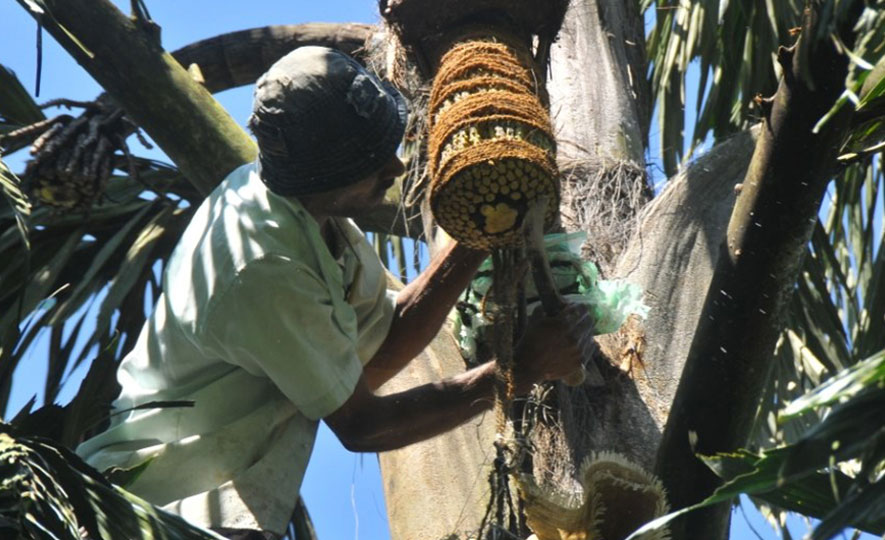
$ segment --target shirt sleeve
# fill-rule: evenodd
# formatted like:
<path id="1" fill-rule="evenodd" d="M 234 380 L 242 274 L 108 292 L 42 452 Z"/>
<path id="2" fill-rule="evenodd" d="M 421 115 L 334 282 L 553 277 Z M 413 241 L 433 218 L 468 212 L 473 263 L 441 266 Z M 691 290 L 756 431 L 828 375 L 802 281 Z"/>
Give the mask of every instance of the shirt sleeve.
<path id="1" fill-rule="evenodd" d="M 307 417 L 314 420 L 322 418 L 337 410 L 351 395 L 362 372 L 362 367 L 356 352 L 356 318 L 352 308 L 344 302 L 335 302 L 325 283 L 313 270 L 301 263 L 281 257 L 267 256 L 246 266 L 219 299 L 211 305 L 204 328 L 205 340 L 224 360 L 243 368 L 253 375 L 269 377 L 288 399 Z"/>

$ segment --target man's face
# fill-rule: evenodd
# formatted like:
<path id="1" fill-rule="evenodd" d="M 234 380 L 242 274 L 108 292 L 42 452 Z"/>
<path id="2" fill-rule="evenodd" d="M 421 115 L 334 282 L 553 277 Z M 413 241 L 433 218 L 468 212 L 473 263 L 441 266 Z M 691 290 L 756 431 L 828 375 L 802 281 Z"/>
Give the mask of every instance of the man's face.
<path id="1" fill-rule="evenodd" d="M 392 185 L 396 177 L 400 176 L 405 170 L 404 164 L 395 154 L 381 169 L 361 180 L 350 185 L 328 192 L 326 209 L 329 216 L 353 217 L 361 215 L 376 208 L 384 199 L 385 193 Z"/>

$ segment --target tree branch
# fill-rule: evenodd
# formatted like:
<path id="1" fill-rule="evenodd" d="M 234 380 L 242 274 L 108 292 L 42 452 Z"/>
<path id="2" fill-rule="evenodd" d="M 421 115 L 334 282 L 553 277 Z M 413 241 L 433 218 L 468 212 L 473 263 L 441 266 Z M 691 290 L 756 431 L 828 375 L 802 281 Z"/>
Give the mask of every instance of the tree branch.
<path id="1" fill-rule="evenodd" d="M 372 25 L 353 23 L 308 23 L 296 25 L 276 25 L 250 29 L 223 34 L 187 45 L 170 54 L 185 68 L 197 63 L 204 78 L 204 85 L 212 93 L 253 83 L 275 62 L 283 56 L 298 47 L 311 45 L 331 47 L 358 58 L 365 52 L 365 46 L 376 28 Z"/>
<path id="2" fill-rule="evenodd" d="M 20 2 L 105 89 L 138 125 L 145 129 L 203 195 L 211 191 L 226 174 L 238 166 L 254 159 L 254 143 L 206 91 L 216 92 L 252 83 L 278 59 L 294 48 L 307 45 L 330 46 L 359 57 L 374 29 L 371 25 L 319 23 L 271 26 L 234 32 L 199 41 L 169 54 L 162 50 L 153 35 L 147 33 L 105 0 L 93 3 L 82 0 L 67 2 L 48 2 L 51 15 L 36 12 Z M 383 231 L 399 235 L 417 237 L 421 227 L 407 227 L 407 219 L 416 212 L 407 213 L 396 200 L 388 200 L 375 212 L 359 221 L 364 230 Z M 193 64 L 199 66 L 205 88 L 196 82 L 184 68 Z"/>
<path id="3" fill-rule="evenodd" d="M 201 192 L 206 195 L 229 171 L 255 158 L 255 145 L 245 132 L 214 99 L 208 91 L 196 82 L 160 45 L 158 36 L 126 16 L 107 0 L 45 0 L 45 11 L 38 8 L 35 3 L 18 0 L 20 4 L 66 49 L 157 143 Z"/>
<path id="4" fill-rule="evenodd" d="M 822 133 L 811 133 L 816 122 L 829 110 L 844 89 L 848 58 L 839 54 L 828 40 L 804 44 L 811 47 L 811 85 L 801 77 L 798 57 L 791 49 L 780 49 L 779 57 L 784 73 L 734 209 L 700 319 L 659 450 L 656 469 L 664 481 L 673 508 L 680 508 L 704 499 L 720 484 L 718 478 L 694 455 L 731 451 L 746 444 L 770 366 L 775 344 L 827 182 L 831 178 L 838 150 L 847 130 L 850 110 L 832 119 Z M 690 514 L 673 528 L 674 538 L 723 538 L 727 534 L 728 504 Z M 801 36 L 815 36 L 815 13 L 808 10 Z"/>

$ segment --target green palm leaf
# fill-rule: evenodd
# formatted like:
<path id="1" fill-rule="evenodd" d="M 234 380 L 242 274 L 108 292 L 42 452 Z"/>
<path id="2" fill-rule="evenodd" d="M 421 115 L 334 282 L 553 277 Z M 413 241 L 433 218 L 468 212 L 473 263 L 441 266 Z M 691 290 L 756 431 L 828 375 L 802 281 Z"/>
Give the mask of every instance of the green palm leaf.
<path id="1" fill-rule="evenodd" d="M 29 246 L 28 220 L 31 212 L 31 204 L 21 188 L 21 182 L 16 175 L 11 172 L 3 161 L 0 159 L 0 187 L 4 196 L 9 204 L 18 230 L 26 248 L 30 247 Z"/>
<path id="2" fill-rule="evenodd" d="M 731 499 L 740 494 L 749 494 L 770 504 L 822 519 L 811 536 L 815 540 L 827 540 L 850 525 L 875 534 L 885 534 L 885 478 L 880 477 L 885 464 L 885 430 L 880 423 L 885 410 L 885 349 L 839 374 L 787 408 L 785 420 L 838 403 L 824 420 L 805 432 L 795 443 L 758 453 L 743 451 L 702 458 L 725 482 L 712 496 L 702 502 L 655 520 L 633 533 L 630 538 L 635 538 L 641 533 L 660 529 L 680 515 Z M 860 473 L 852 477 L 833 467 L 833 463 L 841 463 L 858 459 L 862 464 Z"/>
<path id="3" fill-rule="evenodd" d="M 33 130 L 29 133 L 23 133 L 23 128 L 40 124 L 45 122 L 46 118 L 42 110 L 24 88 L 14 72 L 4 66 L 0 65 L 0 153 L 7 155 L 22 148 L 34 140 L 39 134 L 39 130 Z M 6 136 L 12 132 L 18 132 L 20 136 L 15 137 L 11 140 L 7 140 Z"/>
<path id="4" fill-rule="evenodd" d="M 29 249 L 10 235 L 9 226 L 0 237 L 0 256 L 11 263 L 0 269 L 0 278 L 9 285 L 0 294 L 0 332 L 5 332 L 4 346 L 0 351 L 3 361 L 0 365 L 0 397 L 4 403 L 12 373 L 21 359 L 40 341 L 36 339 L 42 332 L 49 331 L 50 375 L 45 393 L 47 402 L 52 400 L 64 382 L 64 375 L 89 356 L 96 345 L 102 349 L 119 333 L 122 345 L 116 352 L 117 358 L 131 347 L 144 320 L 146 297 L 155 297 L 158 281 L 156 264 L 165 262 L 194 208 L 184 201 L 193 195 L 176 169 L 150 160 L 136 160 L 139 170 L 139 180 L 125 176 L 111 178 L 104 201 L 85 212 L 59 214 L 42 207 L 36 207 L 29 218 L 34 229 Z M 89 312 L 88 318 L 99 317 L 96 325 L 81 324 Z M 13 215 L 0 215 L 0 223 L 11 223 Z M 100 303 L 90 309 L 99 294 L 103 296 Z"/>
<path id="5" fill-rule="evenodd" d="M 641 4 L 644 11 L 654 9 L 654 23 L 647 40 L 647 53 L 650 63 L 649 79 L 654 105 L 657 109 L 660 133 L 660 150 L 666 174 L 672 177 L 683 158 L 691 155 L 692 149 L 711 135 L 716 142 L 758 121 L 762 113 L 752 106 L 754 96 L 774 94 L 780 69 L 774 57 L 778 47 L 791 45 L 797 40 L 792 30 L 799 26 L 805 3 L 797 0 L 767 0 L 763 2 L 733 2 L 722 0 L 717 6 L 700 0 L 647 0 Z M 885 1 L 875 0 L 866 7 L 856 28 L 857 38 L 853 47 L 844 48 L 852 63 L 844 97 L 821 123 L 819 127 L 841 107 L 850 106 L 869 110 L 868 115 L 876 120 L 853 135 L 852 152 L 876 147 L 875 142 L 881 140 L 881 104 L 883 87 L 876 85 L 863 86 L 870 76 L 870 66 L 880 59 L 885 38 Z M 808 52 L 819 40 L 838 40 L 839 30 L 851 16 L 853 1 L 842 0 L 823 3 L 817 35 L 806 37 L 799 52 L 803 65 L 807 65 Z M 692 68 L 698 71 L 699 87 L 695 107 L 697 115 L 693 126 L 685 126 L 686 81 Z M 685 127 L 692 127 L 692 135 L 687 140 Z"/>
<path id="6" fill-rule="evenodd" d="M 25 89 L 14 72 L 4 66 L 0 65 L 0 135 L 14 129 L 30 125 L 45 119 L 45 115 L 30 95 Z"/>
<path id="7" fill-rule="evenodd" d="M 661 152 L 667 176 L 674 174 L 685 153 L 685 135 L 684 131 L 686 79 L 692 66 L 698 69 L 699 89 L 695 106 L 697 114 L 689 147 L 695 146 L 711 134 L 718 141 L 756 121 L 751 107 L 752 97 L 760 93 L 767 95 L 775 91 L 777 71 L 772 55 L 779 45 L 785 45 L 792 41 L 788 30 L 798 25 L 803 3 L 793 0 L 769 0 L 763 3 L 731 2 L 724 0 L 717 5 L 697 0 L 684 0 L 679 2 L 650 0 L 643 4 L 643 9 L 655 9 L 655 23 L 647 41 L 652 98 L 658 111 Z"/>
<path id="8" fill-rule="evenodd" d="M 0 424 L 0 526 L 2 536 L 54 540 L 66 539 L 79 540 L 81 526 L 92 538 L 111 540 L 158 539 L 221 539 L 218 535 L 191 525 L 181 518 L 160 509 L 110 483 L 73 453 L 50 440 L 22 435 L 9 424 Z"/>

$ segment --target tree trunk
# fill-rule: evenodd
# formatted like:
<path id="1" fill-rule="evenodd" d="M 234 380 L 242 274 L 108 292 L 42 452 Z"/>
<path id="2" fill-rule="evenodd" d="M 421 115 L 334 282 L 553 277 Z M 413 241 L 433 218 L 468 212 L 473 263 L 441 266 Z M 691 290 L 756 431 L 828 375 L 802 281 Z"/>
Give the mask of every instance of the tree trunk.
<path id="1" fill-rule="evenodd" d="M 643 211 L 640 222 L 615 268 L 614 275 L 642 286 L 650 312 L 643 324 L 644 349 L 639 356 L 637 388 L 645 401 L 660 436 L 669 414 L 670 409 L 719 254 L 717 247 L 724 235 L 735 200 L 735 188 L 744 178 L 759 131 L 759 127 L 740 133 L 715 147 L 669 181 L 664 189 Z M 650 448 L 653 453 L 658 445 L 656 439 Z"/>
<path id="2" fill-rule="evenodd" d="M 392 539 L 424 539 L 433 540 L 469 538 L 478 529 L 490 497 L 488 478 L 494 453 L 493 445 L 495 429 L 494 414 L 485 414 L 446 434 L 398 450 L 380 453 L 379 459 L 383 477 L 383 486 Z M 450 328 L 445 327 L 426 350 L 404 370 L 380 389 L 381 394 L 393 393 L 463 372 L 464 361 Z M 398 289 L 403 286 L 394 278 L 388 278 L 391 288 Z"/>
<path id="3" fill-rule="evenodd" d="M 715 263 L 715 246 L 723 236 L 734 199 L 734 187 L 743 177 L 753 149 L 753 138 L 746 132 L 716 148 L 673 180 L 638 222 L 637 213 L 649 197 L 643 165 L 643 149 L 648 127 L 648 96 L 645 84 L 641 17 L 632 3 L 575 1 L 567 13 L 563 30 L 552 49 L 549 89 L 552 114 L 557 131 L 559 165 L 564 174 L 562 220 L 567 230 L 582 230 L 589 233 L 584 255 L 599 259 L 604 270 L 643 286 L 652 311 L 645 325 L 609 340 L 604 347 L 615 362 L 627 357 L 636 361 L 627 375 L 616 369 L 606 370 L 606 387 L 570 389 L 556 385 L 563 430 L 542 430 L 534 457 L 536 477 L 576 490 L 574 470 L 591 451 L 615 450 L 651 472 L 661 435 Z M 477 529 L 488 498 L 487 478 L 493 449 L 487 441 L 494 428 L 489 421 L 468 427 L 472 444 L 465 446 L 462 433 L 442 436 L 413 448 L 380 455 L 393 538 L 466 538 Z M 402 388 L 447 374 L 445 370 L 415 363 L 390 386 Z M 461 492 L 452 485 L 481 486 L 486 494 L 477 501 L 476 491 Z M 438 511 L 441 498 L 462 509 L 453 516 L 447 511 Z M 435 488 L 425 481 L 442 471 L 446 479 Z M 453 351 L 450 364 L 457 368 L 460 362 Z"/>
<path id="4" fill-rule="evenodd" d="M 681 508 L 707 498 L 721 482 L 696 456 L 732 451 L 746 445 L 763 388 L 769 376 L 773 353 L 827 184 L 834 171 L 837 155 L 851 116 L 851 108 L 845 107 L 818 133 L 813 132 L 816 122 L 825 115 L 843 91 L 849 60 L 829 39 L 816 40 L 815 7 L 808 7 L 799 44 L 791 49 L 780 48 L 778 60 L 785 72 L 774 98 L 765 107 L 766 119 L 724 239 L 717 247 L 720 254 L 665 430 L 657 463 L 674 504 Z M 729 505 L 723 504 L 687 515 L 674 529 L 675 538 L 709 538 L 719 536 L 728 525 Z M 840 34 L 850 48 L 853 41 L 848 22 Z M 809 65 L 808 80 L 803 79 L 802 53 L 804 47 Z M 856 2 L 853 23 L 863 3 Z"/>
<path id="5" fill-rule="evenodd" d="M 587 231 L 588 239 L 584 247 L 584 256 L 608 271 L 627 241 L 636 211 L 650 199 L 650 192 L 646 183 L 644 156 L 649 120 L 649 94 L 645 77 L 644 36 L 637 4 L 614 0 L 583 0 L 571 2 L 561 31 L 551 50 L 549 90 L 551 101 L 551 114 L 556 131 L 558 147 L 557 158 L 563 179 L 561 211 L 563 224 L 567 231 Z"/>
<path id="6" fill-rule="evenodd" d="M 632 3 L 585 0 L 573 2 L 566 16 L 564 28 L 551 51 L 549 91 L 557 134 L 559 167 L 565 173 L 562 212 L 565 228 L 589 233 L 584 255 L 601 258 L 603 269 L 643 286 L 653 310 L 646 327 L 650 333 L 648 350 L 642 354 L 643 329 L 608 344 L 607 349 L 616 361 L 632 347 L 640 351 L 631 377 L 614 368 L 605 371 L 606 387 L 569 389 L 557 384 L 556 392 L 564 429 L 542 429 L 534 458 L 536 477 L 577 491 L 573 471 L 592 451 L 615 450 L 650 471 L 661 434 L 713 266 L 709 247 L 692 240 L 707 237 L 715 244 L 724 232 L 733 199 L 733 186 L 743 177 L 752 149 L 752 139 L 747 133 L 714 150 L 674 180 L 647 212 L 637 229 L 637 212 L 649 197 L 643 165 L 643 149 L 648 126 L 648 94 L 645 85 L 641 18 Z M 427 447 L 381 454 L 392 536 L 396 539 L 462 537 L 477 529 L 488 498 L 486 479 L 492 446 L 480 444 L 494 429 L 490 421 L 469 428 L 474 442 L 467 452 L 459 434 L 437 437 Z M 401 388 L 441 376 L 446 372 L 413 363 L 404 377 L 390 383 Z M 467 509 L 453 524 L 453 515 L 437 510 L 440 497 Z M 668 348 L 668 329 L 678 326 L 684 334 L 683 347 Z M 456 483 L 483 487 L 487 494 L 477 502 L 475 491 L 465 494 L 450 488 Z M 435 488 L 419 480 L 442 471 L 448 480 Z M 681 271 L 656 272 L 668 262 Z M 698 277 L 694 280 L 682 280 L 686 274 Z M 640 232 L 627 242 L 635 228 Z"/>
<path id="7" fill-rule="evenodd" d="M 635 3 L 612 0 L 581 0 L 570 3 L 561 32 L 551 51 L 549 90 L 558 146 L 557 159 L 563 176 L 561 215 L 565 230 L 587 232 L 587 239 L 582 250 L 584 257 L 610 272 L 634 225 L 637 212 L 649 200 L 643 157 L 648 121 L 648 93 L 644 79 L 645 68 L 643 31 Z M 615 451 L 649 469 L 653 452 L 647 442 L 656 440 L 657 429 L 632 380 L 614 369 L 604 371 L 606 383 L 602 388 L 584 386 L 572 389 L 558 384 L 556 395 L 562 425 L 539 429 L 535 462 L 536 476 L 558 486 L 578 490 L 572 477 L 584 458 L 594 451 Z"/>

